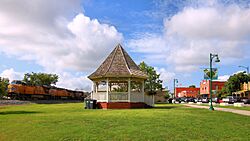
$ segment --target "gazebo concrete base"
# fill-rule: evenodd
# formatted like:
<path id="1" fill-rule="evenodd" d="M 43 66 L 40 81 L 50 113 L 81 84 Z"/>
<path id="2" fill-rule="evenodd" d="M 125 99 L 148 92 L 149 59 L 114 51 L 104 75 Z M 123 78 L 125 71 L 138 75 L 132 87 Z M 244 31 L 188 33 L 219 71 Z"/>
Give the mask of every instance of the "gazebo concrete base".
<path id="1" fill-rule="evenodd" d="M 98 108 L 103 109 L 124 109 L 139 108 L 145 108 L 152 107 L 142 102 L 107 102 L 109 103 L 105 102 L 99 102 L 98 103 L 97 102 Z"/>

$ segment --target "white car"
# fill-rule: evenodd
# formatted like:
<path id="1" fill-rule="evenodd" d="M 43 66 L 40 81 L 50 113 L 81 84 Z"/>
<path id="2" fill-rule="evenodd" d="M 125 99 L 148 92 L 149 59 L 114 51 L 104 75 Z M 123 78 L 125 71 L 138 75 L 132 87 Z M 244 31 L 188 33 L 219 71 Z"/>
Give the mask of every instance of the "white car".
<path id="1" fill-rule="evenodd" d="M 209 103 L 209 98 L 202 98 L 202 103 Z"/>
<path id="2" fill-rule="evenodd" d="M 222 99 L 223 102 L 226 103 L 233 103 L 237 102 L 237 99 L 232 96 L 227 96 L 227 97 Z"/>

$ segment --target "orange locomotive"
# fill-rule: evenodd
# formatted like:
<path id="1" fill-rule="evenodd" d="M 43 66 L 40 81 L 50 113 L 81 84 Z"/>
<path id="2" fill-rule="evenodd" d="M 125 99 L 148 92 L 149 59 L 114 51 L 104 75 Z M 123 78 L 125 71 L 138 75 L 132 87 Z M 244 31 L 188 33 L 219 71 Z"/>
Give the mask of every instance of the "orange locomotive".
<path id="1" fill-rule="evenodd" d="M 59 88 L 55 87 L 39 86 L 29 86 L 25 83 L 19 80 L 14 80 L 8 86 L 8 96 L 12 98 L 13 99 L 20 99 L 24 100 L 33 99 L 75 99 L 80 100 L 84 99 L 85 96 L 83 92 L 79 91 L 75 91 Z"/>

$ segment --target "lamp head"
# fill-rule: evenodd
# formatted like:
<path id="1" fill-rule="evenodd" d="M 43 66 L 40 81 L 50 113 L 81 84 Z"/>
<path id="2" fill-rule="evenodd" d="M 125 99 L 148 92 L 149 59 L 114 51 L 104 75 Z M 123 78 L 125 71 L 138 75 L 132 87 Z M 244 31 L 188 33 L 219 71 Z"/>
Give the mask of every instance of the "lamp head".
<path id="1" fill-rule="evenodd" d="M 220 62 L 219 58 L 216 58 L 215 62 Z"/>
<path id="2" fill-rule="evenodd" d="M 220 62 L 220 60 L 218 56 L 218 54 L 215 55 L 216 59 L 215 57 L 215 62 Z"/>

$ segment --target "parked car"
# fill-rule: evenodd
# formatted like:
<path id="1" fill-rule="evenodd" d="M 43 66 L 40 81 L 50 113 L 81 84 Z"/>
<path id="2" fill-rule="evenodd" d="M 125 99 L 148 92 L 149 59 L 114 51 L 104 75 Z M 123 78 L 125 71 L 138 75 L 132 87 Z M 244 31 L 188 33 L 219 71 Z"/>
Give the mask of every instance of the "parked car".
<path id="1" fill-rule="evenodd" d="M 202 102 L 202 98 L 198 98 L 197 101 L 198 102 Z"/>
<path id="2" fill-rule="evenodd" d="M 245 104 L 250 104 L 250 99 L 246 98 L 248 97 L 243 97 L 242 99 L 241 97 L 241 102 L 243 102 Z"/>
<path id="3" fill-rule="evenodd" d="M 228 96 L 229 97 L 222 98 L 222 101 L 226 103 L 230 103 L 229 102 L 230 97 Z"/>
<path id="4" fill-rule="evenodd" d="M 190 98 L 185 98 L 184 101 L 185 102 L 187 103 L 190 102 Z"/>
<path id="5" fill-rule="evenodd" d="M 202 103 L 208 103 L 209 102 L 209 98 L 202 98 Z"/>
<path id="6" fill-rule="evenodd" d="M 187 98 L 185 97 L 181 97 L 180 100 L 182 102 L 186 102 L 187 100 Z"/>
<path id="7" fill-rule="evenodd" d="M 180 103 L 180 98 L 176 98 L 174 99 L 175 103 Z"/>
<path id="8" fill-rule="evenodd" d="M 238 101 L 236 97 L 231 96 L 227 96 L 227 97 L 222 99 L 223 102 L 227 103 L 232 104 Z"/>
<path id="9" fill-rule="evenodd" d="M 216 97 L 217 98 L 212 98 L 212 102 L 219 103 L 219 101 L 220 99 Z"/>
<path id="10" fill-rule="evenodd" d="M 194 103 L 197 103 L 198 102 L 198 98 L 194 98 Z"/>
<path id="11" fill-rule="evenodd" d="M 185 102 L 195 102 L 194 98 L 195 99 L 196 98 L 190 97 L 188 98 L 187 99 L 186 97 Z"/>
<path id="12" fill-rule="evenodd" d="M 174 98 L 173 100 L 173 98 L 169 98 L 168 101 L 168 103 L 173 103 Z"/>
<path id="13" fill-rule="evenodd" d="M 240 97 L 235 97 L 237 103 L 238 102 L 242 102 L 242 98 Z"/>
<path id="14" fill-rule="evenodd" d="M 178 97 L 180 98 L 176 98 L 175 100 L 177 103 L 186 102 L 186 98 L 184 97 Z"/>

